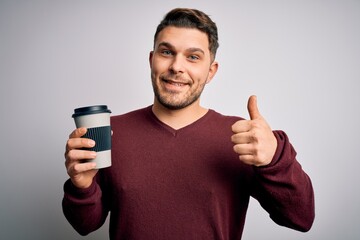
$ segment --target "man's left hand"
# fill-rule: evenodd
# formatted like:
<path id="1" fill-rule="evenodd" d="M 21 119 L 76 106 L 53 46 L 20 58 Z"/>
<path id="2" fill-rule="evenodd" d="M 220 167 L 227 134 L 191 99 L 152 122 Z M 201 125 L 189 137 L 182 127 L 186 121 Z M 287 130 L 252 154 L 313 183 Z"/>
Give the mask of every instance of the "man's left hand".
<path id="1" fill-rule="evenodd" d="M 232 130 L 234 133 L 231 138 L 231 139 L 234 144 L 234 151 L 239 155 L 239 159 L 243 162 L 250 165 L 259 166 L 264 166 L 269 164 L 272 160 L 276 150 L 277 146 L 277 140 L 272 131 L 272 130 L 260 113 L 257 106 L 257 100 L 256 96 L 250 96 L 248 103 L 248 111 L 250 116 L 250 120 L 242 120 L 238 121 L 232 126 Z"/>

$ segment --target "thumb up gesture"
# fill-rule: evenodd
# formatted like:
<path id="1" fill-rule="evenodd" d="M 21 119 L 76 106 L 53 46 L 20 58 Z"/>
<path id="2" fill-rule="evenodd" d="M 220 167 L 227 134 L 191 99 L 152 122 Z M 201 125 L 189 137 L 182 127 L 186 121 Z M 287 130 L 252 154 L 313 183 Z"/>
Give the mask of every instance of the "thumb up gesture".
<path id="1" fill-rule="evenodd" d="M 257 100 L 256 96 L 250 96 L 248 103 L 248 111 L 250 116 L 250 120 L 241 120 L 236 122 L 232 127 L 233 134 L 231 139 L 234 144 L 234 150 L 239 156 L 240 161 L 250 165 L 259 166 L 263 166 L 267 165 L 271 162 L 276 150 L 277 146 L 277 140 L 274 135 L 271 128 L 262 116 L 259 111 L 257 105 Z"/>

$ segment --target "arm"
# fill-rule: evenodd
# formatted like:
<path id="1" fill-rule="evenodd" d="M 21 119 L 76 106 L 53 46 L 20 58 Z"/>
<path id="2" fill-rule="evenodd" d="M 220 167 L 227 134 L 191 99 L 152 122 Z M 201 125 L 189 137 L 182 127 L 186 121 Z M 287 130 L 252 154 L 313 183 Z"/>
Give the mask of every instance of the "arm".
<path id="1" fill-rule="evenodd" d="M 88 188 L 84 189 L 78 188 L 74 186 L 70 179 L 64 183 L 64 195 L 62 203 L 63 211 L 65 216 L 69 222 L 78 233 L 82 235 L 86 235 L 91 232 L 96 230 L 101 227 L 104 223 L 106 219 L 108 212 L 107 208 L 103 204 L 102 192 L 98 184 L 94 181 Z"/>
<path id="2" fill-rule="evenodd" d="M 269 165 L 262 167 L 254 167 L 256 180 L 253 189 L 252 196 L 258 200 L 262 206 L 270 215 L 270 216 L 277 224 L 301 231 L 307 231 L 311 228 L 314 218 L 314 195 L 311 181 L 307 174 L 302 170 L 301 166 L 296 159 L 296 153 L 289 141 L 285 133 L 280 131 L 274 131 L 278 144 L 273 160 Z"/>
<path id="3" fill-rule="evenodd" d="M 95 146 L 95 142 L 89 139 L 81 138 L 86 132 L 86 128 L 80 128 L 73 131 L 70 135 L 66 145 L 65 159 L 66 157 L 65 165 L 70 179 L 64 184 L 64 196 L 62 204 L 64 214 L 70 223 L 81 235 L 85 235 L 99 228 L 104 222 L 108 213 L 108 211 L 104 204 L 104 197 L 98 183 L 98 170 L 95 169 L 96 165 L 92 162 L 87 162 L 83 160 L 95 158 L 96 152 L 89 151 L 81 149 Z"/>
<path id="4" fill-rule="evenodd" d="M 271 218 L 278 224 L 302 231 L 308 231 L 313 223 L 314 217 L 314 198 L 312 185 L 309 178 L 296 160 L 296 153 L 284 132 L 276 131 L 272 131 L 270 127 L 260 113 L 257 107 L 256 97 L 250 96 L 248 104 L 248 109 L 251 120 L 241 120 L 235 123 L 232 127 L 234 134 L 232 138 L 234 145 L 234 151 L 239 154 L 240 161 L 253 166 L 255 173 L 255 183 L 253 189 L 252 194 L 269 213 Z"/>

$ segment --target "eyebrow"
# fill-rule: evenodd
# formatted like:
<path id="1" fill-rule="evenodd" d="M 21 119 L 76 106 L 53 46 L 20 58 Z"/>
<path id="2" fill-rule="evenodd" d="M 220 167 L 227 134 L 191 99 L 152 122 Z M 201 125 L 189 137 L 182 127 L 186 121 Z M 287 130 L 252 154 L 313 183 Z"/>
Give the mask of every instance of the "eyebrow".
<path id="1" fill-rule="evenodd" d="M 160 42 L 157 47 L 158 47 L 158 48 L 163 46 L 169 48 L 173 49 L 175 47 L 173 45 L 168 42 Z"/>
<path id="2" fill-rule="evenodd" d="M 171 43 L 167 42 L 160 42 L 157 47 L 157 48 L 162 47 L 166 47 L 170 49 L 175 49 L 175 48 Z M 193 47 L 191 48 L 186 49 L 186 51 L 193 52 L 200 52 L 205 55 L 205 52 L 200 48 Z"/>

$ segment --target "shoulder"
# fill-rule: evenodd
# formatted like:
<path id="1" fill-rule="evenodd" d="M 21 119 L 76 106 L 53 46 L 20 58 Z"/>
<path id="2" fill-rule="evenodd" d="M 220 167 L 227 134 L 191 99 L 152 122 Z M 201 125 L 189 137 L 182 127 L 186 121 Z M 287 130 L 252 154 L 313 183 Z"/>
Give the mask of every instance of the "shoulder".
<path id="1" fill-rule="evenodd" d="M 236 116 L 231 116 L 222 114 L 214 110 L 210 109 L 209 110 L 208 112 L 202 120 L 200 124 L 195 126 L 199 129 L 198 130 L 202 129 L 202 131 L 209 132 L 212 134 L 216 134 L 218 136 L 223 133 L 225 137 L 232 134 L 232 132 L 231 128 L 234 123 L 240 120 L 243 120 L 243 118 Z"/>
<path id="2" fill-rule="evenodd" d="M 140 119 L 146 117 L 151 109 L 151 106 L 149 106 L 144 108 L 143 108 L 128 112 L 123 114 L 111 116 L 111 123 L 117 123 L 123 121 L 138 119 Z"/>
<path id="3" fill-rule="evenodd" d="M 209 109 L 208 115 L 208 119 L 215 123 L 229 124 L 233 124 L 237 121 L 242 120 L 244 120 L 244 118 L 236 116 L 226 115 L 220 113 L 212 109 Z"/>
<path id="4" fill-rule="evenodd" d="M 120 129 L 123 131 L 132 131 L 135 129 L 145 128 L 150 124 L 153 122 L 151 115 L 151 106 L 135 110 L 130 112 L 119 115 L 115 115 L 111 117 L 111 126 L 113 130 L 117 130 Z"/>

